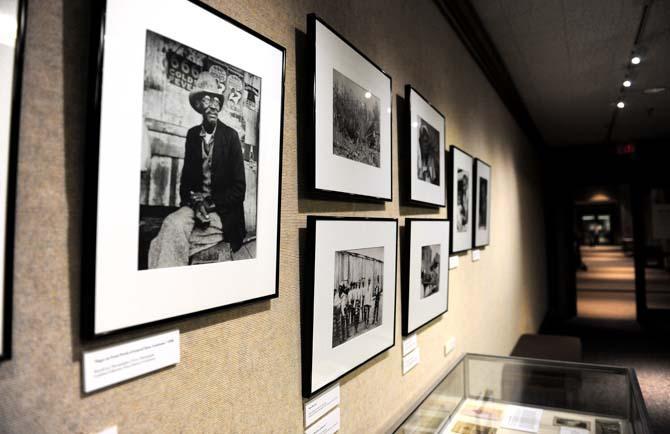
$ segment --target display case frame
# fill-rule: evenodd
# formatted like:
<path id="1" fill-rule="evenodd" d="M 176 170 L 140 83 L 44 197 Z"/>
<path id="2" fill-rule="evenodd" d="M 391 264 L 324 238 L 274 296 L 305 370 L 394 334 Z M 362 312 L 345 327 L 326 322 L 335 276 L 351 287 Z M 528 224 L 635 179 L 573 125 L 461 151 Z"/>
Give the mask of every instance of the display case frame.
<path id="1" fill-rule="evenodd" d="M 447 427 L 453 424 L 467 400 L 477 399 L 481 402 L 489 402 L 498 405 L 520 405 L 532 408 L 542 409 L 548 412 L 567 412 L 583 419 L 607 421 L 622 420 L 620 433 L 650 434 L 648 415 L 635 370 L 631 368 L 583 363 L 515 357 L 497 356 L 470 353 L 466 353 L 450 365 L 428 388 L 419 398 L 388 431 L 398 433 L 412 433 L 419 415 L 428 408 L 426 404 L 440 392 L 440 388 L 448 381 L 454 381 L 454 376 L 462 375 L 462 389 L 454 395 L 453 401 L 458 400 L 451 411 L 444 409 L 444 416 L 438 424 L 420 432 L 433 432 L 437 433 L 448 432 Z M 478 369 L 471 362 L 495 363 L 499 365 L 500 378 L 504 379 L 505 367 L 513 367 L 512 372 L 507 373 L 512 381 L 519 373 L 537 376 L 551 372 L 556 373 L 576 374 L 579 379 L 587 379 L 584 384 L 602 384 L 602 382 L 587 381 L 590 375 L 613 379 L 617 377 L 625 380 L 621 390 L 626 395 L 622 401 L 613 396 L 609 396 L 625 414 L 615 414 L 616 408 L 603 411 L 588 411 L 577 409 L 580 399 L 569 401 L 572 408 L 531 404 L 517 400 L 497 399 L 481 394 L 477 394 L 471 383 L 474 370 Z M 585 390 L 587 394 L 594 392 L 593 388 L 584 388 L 580 386 L 580 390 Z M 523 390 L 524 384 L 512 384 L 513 387 Z M 561 427 L 553 426 L 557 434 Z M 491 377 L 487 377 L 485 382 L 491 381 Z M 560 390 L 560 386 L 552 389 Z M 434 411 L 431 416 L 436 417 Z M 545 430 L 539 433 L 549 432 Z"/>

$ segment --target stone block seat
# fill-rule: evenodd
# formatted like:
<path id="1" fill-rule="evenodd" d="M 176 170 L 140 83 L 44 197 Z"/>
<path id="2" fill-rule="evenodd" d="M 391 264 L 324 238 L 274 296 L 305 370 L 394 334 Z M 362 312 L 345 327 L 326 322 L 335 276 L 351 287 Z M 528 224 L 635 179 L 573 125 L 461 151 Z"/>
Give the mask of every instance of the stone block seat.
<path id="1" fill-rule="evenodd" d="M 166 216 L 177 209 L 177 207 L 143 207 L 142 215 L 139 227 L 139 244 L 138 267 L 141 270 L 148 268 L 148 252 L 150 243 L 157 235 L 160 230 L 163 221 Z M 229 243 L 225 242 L 221 242 L 192 256 L 190 260 L 191 265 L 221 262 L 232 260 L 239 260 L 255 258 L 256 254 L 256 241 L 255 236 L 249 236 L 245 239 L 241 248 L 236 253 L 231 251 Z"/>

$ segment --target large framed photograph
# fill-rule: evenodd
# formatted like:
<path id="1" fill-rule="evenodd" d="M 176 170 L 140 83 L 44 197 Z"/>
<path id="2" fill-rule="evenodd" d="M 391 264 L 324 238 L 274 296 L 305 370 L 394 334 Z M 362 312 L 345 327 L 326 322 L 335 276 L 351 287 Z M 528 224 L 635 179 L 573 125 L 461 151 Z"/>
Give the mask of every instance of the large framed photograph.
<path id="1" fill-rule="evenodd" d="M 357 367 L 393 346 L 395 341 L 396 266 L 397 260 L 397 219 L 372 219 L 323 217 L 307 216 L 308 244 L 305 283 L 302 289 L 302 318 L 303 396 L 308 397 L 318 392 Z"/>
<path id="2" fill-rule="evenodd" d="M 448 212 L 451 223 L 451 253 L 456 253 L 466 251 L 472 249 L 472 244 L 473 212 L 472 208 L 473 202 L 473 157 L 452 144 L 450 147 L 450 166 L 449 175 L 450 179 Z"/>
<path id="3" fill-rule="evenodd" d="M 0 353 L 0 361 L 11 358 L 12 336 L 12 305 L 14 228 L 16 172 L 20 116 L 20 103 L 26 4 L 25 0 L 2 0 L 0 4 L 0 16 L 2 20 L 2 29 L 0 33 L 0 102 L 0 283 Z"/>
<path id="4" fill-rule="evenodd" d="M 474 220 L 473 243 L 474 247 L 482 247 L 488 245 L 490 241 L 491 215 L 491 191 L 492 187 L 491 180 L 491 166 L 479 159 L 475 159 L 474 168 L 474 202 L 475 206 L 474 213 Z"/>
<path id="5" fill-rule="evenodd" d="M 321 19 L 311 13 L 308 17 L 308 36 L 311 46 L 311 67 L 313 75 L 313 120 L 312 124 L 314 143 L 310 182 L 316 192 L 385 201 L 392 201 L 391 122 L 391 77 Z"/>
<path id="6" fill-rule="evenodd" d="M 409 175 L 409 202 L 424 205 L 439 207 L 444 207 L 446 202 L 445 149 L 444 151 L 445 121 L 444 116 L 410 85 L 406 85 L 406 100 L 408 104 L 410 141 L 409 158 L 406 163 L 410 165 L 407 171 Z"/>
<path id="7" fill-rule="evenodd" d="M 402 323 L 403 335 L 408 336 L 434 319 L 447 312 L 448 308 L 449 269 L 448 265 L 449 257 L 449 221 L 442 219 L 405 219 L 405 244 L 403 251 Z"/>
<path id="8" fill-rule="evenodd" d="M 189 0 L 107 0 L 99 12 L 101 35 L 95 58 L 97 73 L 93 94 L 93 132 L 89 182 L 84 273 L 83 329 L 87 336 L 102 335 L 144 324 L 244 302 L 278 296 L 277 288 L 283 97 L 285 49 L 208 6 Z"/>

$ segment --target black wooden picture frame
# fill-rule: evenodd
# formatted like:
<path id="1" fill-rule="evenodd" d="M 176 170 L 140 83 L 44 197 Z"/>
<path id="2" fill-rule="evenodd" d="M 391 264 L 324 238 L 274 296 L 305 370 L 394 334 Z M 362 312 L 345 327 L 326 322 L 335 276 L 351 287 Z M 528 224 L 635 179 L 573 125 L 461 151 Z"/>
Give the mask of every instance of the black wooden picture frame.
<path id="1" fill-rule="evenodd" d="M 403 155 L 405 168 L 403 172 L 407 174 L 407 178 L 399 181 L 406 184 L 404 190 L 406 194 L 405 200 L 408 204 L 437 209 L 446 207 L 447 185 L 447 164 L 444 137 L 446 134 L 446 119 L 443 113 L 438 110 L 435 106 L 412 85 L 408 84 L 405 87 L 405 97 L 406 115 L 404 120 L 406 133 L 403 141 L 407 149 L 398 154 Z M 416 198 L 416 192 L 413 188 L 413 180 L 417 173 L 415 165 L 412 164 L 412 157 L 415 153 L 412 141 L 412 129 L 417 127 L 413 123 L 412 114 L 413 108 L 411 102 L 411 97 L 412 93 L 416 94 L 420 99 L 442 119 L 442 128 L 443 134 L 438 142 L 440 156 L 437 160 L 442 162 L 442 168 L 444 176 L 440 176 L 438 171 L 438 178 L 443 183 L 441 195 L 443 199 L 441 203 L 423 200 Z"/>
<path id="2" fill-rule="evenodd" d="M 473 240 L 472 242 L 473 248 L 479 248 L 488 246 L 490 243 L 490 235 L 492 220 L 491 222 L 492 212 L 491 206 L 492 194 L 492 166 L 478 158 L 475 158 L 473 164 L 473 232 Z M 480 203 L 478 203 L 479 193 L 480 195 L 479 184 L 479 179 L 481 174 L 478 167 L 479 163 L 487 167 L 489 172 L 487 180 L 488 182 L 486 203 L 487 201 L 487 208 L 486 212 L 487 220 L 487 242 L 478 242 L 477 235 L 479 220 Z"/>
<path id="3" fill-rule="evenodd" d="M 441 257 L 440 276 L 446 283 L 446 304 L 444 309 L 437 312 L 432 315 L 420 324 L 414 327 L 410 326 L 409 321 L 410 309 L 414 308 L 410 300 L 411 294 L 411 279 L 416 276 L 411 276 L 412 229 L 417 226 L 423 223 L 428 222 L 451 223 L 446 219 L 422 219 L 406 218 L 403 242 L 401 246 L 402 254 L 401 258 L 402 262 L 401 266 L 402 296 L 402 330 L 403 336 L 408 336 L 419 331 L 436 319 L 448 312 L 449 294 L 449 254 L 450 244 L 448 241 L 445 247 L 447 255 Z M 450 238 L 450 229 L 447 229 L 447 237 Z M 432 300 L 431 301 L 436 302 L 439 300 Z"/>
<path id="4" fill-rule="evenodd" d="M 472 186 L 473 182 L 471 179 L 469 192 L 471 197 L 467 200 L 470 207 L 470 215 L 469 220 L 470 228 L 467 237 L 469 241 L 468 246 L 460 248 L 454 245 L 454 235 L 457 227 L 456 216 L 456 210 L 454 204 L 454 199 L 456 198 L 458 186 L 454 176 L 455 168 L 455 154 L 458 153 L 470 158 L 472 161 L 468 166 L 471 172 L 473 169 L 474 156 L 466 152 L 454 145 L 450 145 L 448 170 L 447 172 L 448 180 L 447 184 L 448 198 L 448 219 L 451 223 L 450 244 L 450 253 L 461 253 L 466 252 L 472 249 L 472 234 L 473 228 L 472 217 L 474 214 L 472 211 Z"/>
<path id="5" fill-rule="evenodd" d="M 303 282 L 301 286 L 301 337 L 302 343 L 301 347 L 302 363 L 302 389 L 303 397 L 308 398 L 322 392 L 348 374 L 395 346 L 395 337 L 396 317 L 395 312 L 397 304 L 397 268 L 398 250 L 397 246 L 398 238 L 398 221 L 394 218 L 365 218 L 318 216 L 308 215 L 307 220 L 307 237 L 306 254 L 303 267 Z M 393 317 L 392 326 L 392 340 L 379 351 L 359 363 L 354 364 L 339 375 L 312 391 L 312 379 L 313 367 L 314 331 L 313 327 L 315 302 L 315 255 L 317 247 L 317 222 L 359 222 L 363 223 L 376 222 L 395 222 L 395 251 L 393 268 L 394 272 L 392 291 L 393 306 L 392 313 Z M 321 339 L 330 339 L 329 335 Z"/>
<path id="6" fill-rule="evenodd" d="M 389 202 L 393 201 L 393 193 L 392 182 L 393 176 L 392 137 L 393 119 L 391 106 L 392 94 L 392 77 L 319 16 L 311 12 L 307 17 L 307 38 L 308 44 L 307 65 L 308 89 L 307 95 L 312 105 L 307 130 L 307 136 L 313 143 L 305 147 L 308 154 L 307 174 L 308 193 L 316 199 L 332 199 L 348 201 L 352 200 L 357 201 L 378 203 Z M 353 52 L 358 55 L 388 80 L 388 93 L 389 97 L 388 116 L 390 117 L 387 141 L 389 147 L 387 180 L 389 188 L 389 193 L 387 197 L 379 195 L 358 193 L 349 191 L 318 187 L 317 161 L 318 157 L 317 146 L 320 146 L 317 136 L 317 106 L 319 95 L 317 89 L 317 57 L 319 53 L 316 38 L 316 29 L 317 25 L 323 26 L 331 32 Z M 328 143 L 321 146 L 334 146 L 332 134 Z M 384 107 L 380 107 L 382 116 Z M 341 176 L 351 176 L 346 173 Z"/>
<path id="7" fill-rule="evenodd" d="M 246 304 L 279 297 L 279 253 L 281 209 L 281 194 L 283 139 L 286 62 L 286 48 L 216 9 L 198 0 L 182 0 L 185 5 L 193 5 L 246 33 L 280 53 L 281 59 L 280 97 L 278 101 L 280 115 L 278 121 L 278 166 L 276 240 L 272 245 L 276 250 L 276 259 L 273 266 L 274 284 L 274 291 L 269 294 L 232 303 L 221 305 L 145 322 L 100 333 L 95 331 L 96 283 L 96 262 L 98 222 L 100 145 L 103 80 L 105 76 L 103 68 L 105 55 L 105 41 L 108 15 L 107 7 L 110 0 L 97 0 L 92 7 L 89 77 L 89 109 L 87 135 L 89 139 L 85 157 L 86 161 L 84 197 L 84 215 L 82 241 L 82 301 L 80 309 L 81 328 L 80 333 L 82 339 L 89 340 L 121 334 L 151 326 L 166 324 Z"/>
<path id="8" fill-rule="evenodd" d="M 8 158 L 6 177 L 7 184 L 5 208 L 5 230 L 4 257 L 4 273 L 2 277 L 3 286 L 0 303 L 3 321 L 0 345 L 0 361 L 11 359 L 12 353 L 13 291 L 14 247 L 15 225 L 17 173 L 21 105 L 22 80 L 27 10 L 27 0 L 17 0 L 16 30 L 16 37 L 14 50 L 13 79 L 11 86 L 11 100 L 6 102 L 10 105 L 10 123 L 7 159 Z"/>

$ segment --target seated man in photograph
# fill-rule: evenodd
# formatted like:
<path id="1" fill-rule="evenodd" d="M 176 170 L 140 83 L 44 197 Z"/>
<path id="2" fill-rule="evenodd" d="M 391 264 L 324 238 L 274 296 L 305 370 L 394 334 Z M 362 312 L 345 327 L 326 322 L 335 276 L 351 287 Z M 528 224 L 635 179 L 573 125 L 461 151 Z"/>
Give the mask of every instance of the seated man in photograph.
<path id="1" fill-rule="evenodd" d="M 241 145 L 237 132 L 220 121 L 218 117 L 223 105 L 224 98 L 218 89 L 215 77 L 208 72 L 202 72 L 189 96 L 189 101 L 193 109 L 202 115 L 202 123 L 189 129 L 186 135 L 185 154 L 180 187 L 180 208 L 166 217 L 157 236 L 151 242 L 149 253 L 149 268 L 171 267 L 188 265 L 190 256 L 225 241 L 227 251 L 224 260 L 232 260 L 232 254 L 241 248 L 246 232 L 243 206 L 246 188 L 245 171 Z"/>

